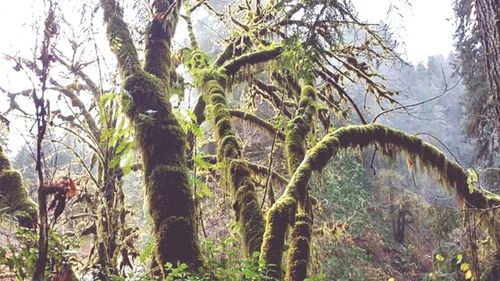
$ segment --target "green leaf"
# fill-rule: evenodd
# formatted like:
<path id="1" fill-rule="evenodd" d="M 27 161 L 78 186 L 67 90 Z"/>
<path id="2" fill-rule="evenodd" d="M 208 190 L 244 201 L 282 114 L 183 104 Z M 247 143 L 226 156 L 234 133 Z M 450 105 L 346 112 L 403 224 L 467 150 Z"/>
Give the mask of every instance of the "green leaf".
<path id="1" fill-rule="evenodd" d="M 202 156 L 196 155 L 193 159 L 196 166 L 197 167 L 202 170 L 209 170 L 207 169 L 211 168 L 212 164 L 204 160 Z"/>

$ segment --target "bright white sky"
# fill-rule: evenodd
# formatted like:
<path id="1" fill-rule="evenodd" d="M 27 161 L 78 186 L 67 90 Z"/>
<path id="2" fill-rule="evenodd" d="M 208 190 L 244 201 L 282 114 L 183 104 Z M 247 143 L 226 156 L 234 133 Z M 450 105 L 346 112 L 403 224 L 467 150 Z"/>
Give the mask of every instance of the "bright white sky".
<path id="1" fill-rule="evenodd" d="M 452 0 L 409 0 L 411 6 L 404 4 L 405 0 L 352 0 L 359 13 L 360 19 L 376 23 L 382 20 L 389 23 L 392 29 L 396 34 L 401 46 L 399 50 L 408 61 L 414 64 L 421 62 L 426 63 L 428 55 L 442 55 L 446 57 L 453 49 L 453 41 L 452 37 L 454 32 Z M 25 53 L 27 46 L 34 46 L 35 42 L 30 25 L 33 24 L 33 2 L 38 6 L 42 5 L 43 1 L 25 0 L 4 2 L 0 11 L 0 46 L 0 54 L 15 54 L 22 49 Z M 19 83 L 22 73 L 12 72 L 13 65 L 4 65 L 0 64 L 0 71 L 2 75 L 0 79 L 0 86 L 11 91 L 18 91 L 28 88 Z M 23 142 L 16 134 L 16 130 L 22 131 L 26 128 L 11 128 L 9 147 L 16 152 Z M 7 108 L 4 97 L 0 97 L 0 113 Z M 395 4 L 399 9 L 390 9 L 391 3 Z"/>
<path id="2" fill-rule="evenodd" d="M 453 0 L 409 0 L 411 6 L 404 4 L 405 0 L 352 0 L 359 13 L 359 17 L 368 21 L 377 22 L 380 20 L 388 21 L 392 29 L 396 32 L 398 40 L 404 49 L 401 53 L 406 53 L 406 57 L 411 63 L 416 64 L 420 62 L 426 63 L 428 56 L 442 54 L 445 58 L 453 49 L 454 17 L 452 8 Z M 393 9 L 389 12 L 389 8 L 391 3 L 395 4 L 400 10 Z"/>

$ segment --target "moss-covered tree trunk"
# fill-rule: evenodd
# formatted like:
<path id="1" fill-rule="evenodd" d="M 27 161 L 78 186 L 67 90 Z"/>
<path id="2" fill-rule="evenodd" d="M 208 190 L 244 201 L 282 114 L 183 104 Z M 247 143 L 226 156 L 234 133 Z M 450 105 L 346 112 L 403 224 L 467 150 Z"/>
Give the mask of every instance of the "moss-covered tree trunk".
<path id="1" fill-rule="evenodd" d="M 217 161 L 224 164 L 223 176 L 226 185 L 231 193 L 236 220 L 239 224 L 244 254 L 248 256 L 255 252 L 259 252 L 262 244 L 262 236 L 264 232 L 264 219 L 257 196 L 254 183 L 251 177 L 252 172 L 244 160 L 243 152 L 231 122 L 231 115 L 226 98 L 226 83 L 227 78 L 237 73 L 243 66 L 267 61 L 276 58 L 282 52 L 282 48 L 278 46 L 273 46 L 269 48 L 244 54 L 235 51 L 232 43 L 223 51 L 213 65 L 209 65 L 202 52 L 198 48 L 191 29 L 190 33 L 192 50 L 189 56 L 187 65 L 198 83 L 203 95 L 201 101 L 195 110 L 198 120 L 204 120 L 203 114 L 206 104 L 209 109 L 209 115 L 214 127 L 217 144 Z"/>
<path id="2" fill-rule="evenodd" d="M 307 271 L 310 249 L 310 242 L 312 227 L 312 223 L 310 215 L 307 209 L 308 195 L 308 187 L 300 189 L 296 196 L 285 193 L 268 212 L 267 217 L 267 224 L 264 242 L 261 252 L 261 258 L 265 263 L 267 267 L 269 276 L 280 280 L 282 275 L 281 264 L 287 230 L 291 224 L 292 230 L 285 280 L 304 280 L 307 275 Z M 316 113 L 315 101 L 316 97 L 315 91 L 312 86 L 306 85 L 301 88 L 299 105 L 296 116 L 287 124 L 285 139 L 285 153 L 287 160 L 289 174 L 293 175 L 304 158 L 306 150 L 305 144 L 307 136 L 311 130 Z"/>
<path id="3" fill-rule="evenodd" d="M 208 105 L 211 110 L 209 114 L 215 127 L 215 132 L 218 150 L 217 154 L 218 162 L 224 163 L 225 168 L 224 173 L 224 177 L 232 195 L 233 206 L 236 216 L 236 220 L 240 225 L 240 232 L 242 237 L 244 249 L 247 255 L 260 251 L 264 226 L 264 221 L 262 212 L 257 197 L 254 184 L 251 177 L 251 171 L 243 161 L 236 161 L 242 159 L 242 150 L 231 123 L 231 118 L 226 100 L 223 77 L 212 74 L 214 76 L 209 76 L 204 84 L 204 94 Z"/>
<path id="4" fill-rule="evenodd" d="M 142 156 L 145 179 L 145 195 L 153 222 L 154 237 L 156 244 L 156 259 L 165 275 L 164 264 L 168 262 L 175 264 L 186 263 L 195 269 L 203 264 L 199 248 L 195 224 L 193 196 L 189 186 L 185 153 L 186 143 L 185 135 L 174 115 L 170 104 L 168 92 L 172 89 L 174 73 L 170 60 L 171 35 L 176 26 L 180 2 L 153 1 L 154 16 L 149 28 L 144 69 L 140 65 L 136 50 L 126 24 L 123 20 L 123 12 L 114 0 L 101 0 L 110 45 L 116 56 L 123 81 L 124 96 L 123 105 L 127 114 L 135 128 L 136 140 Z M 172 10 L 166 11 L 169 6 Z"/>
<path id="5" fill-rule="evenodd" d="M 4 153 L 2 148 L 0 145 L 0 210 L 5 208 L 5 212 L 14 216 L 18 222 L 20 226 L 30 228 L 36 227 L 37 217 L 37 208 L 36 204 L 28 195 L 28 193 L 22 182 L 22 178 L 20 173 L 12 169 L 10 162 Z"/>

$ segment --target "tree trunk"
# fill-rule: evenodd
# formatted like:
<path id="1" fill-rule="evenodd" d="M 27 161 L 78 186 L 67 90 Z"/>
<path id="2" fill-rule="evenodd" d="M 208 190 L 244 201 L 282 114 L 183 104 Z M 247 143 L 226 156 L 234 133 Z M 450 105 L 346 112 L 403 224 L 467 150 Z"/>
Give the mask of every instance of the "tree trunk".
<path id="1" fill-rule="evenodd" d="M 489 85 L 492 97 L 495 102 L 495 106 L 497 115 L 496 122 L 497 120 L 497 129 L 500 129 L 500 42 L 500 0 L 476 0 L 476 13 L 480 31 L 481 33 L 481 39 L 484 49 L 484 53 L 486 65 L 486 71 Z"/>
<path id="2" fill-rule="evenodd" d="M 116 55 L 123 82 L 124 95 L 123 106 L 126 113 L 135 128 L 136 140 L 142 156 L 145 180 L 145 196 L 153 222 L 153 228 L 156 245 L 156 258 L 165 276 L 166 272 L 163 266 L 168 262 L 175 264 L 185 263 L 195 270 L 203 264 L 199 248 L 196 230 L 193 196 L 188 183 L 187 165 L 185 156 L 186 140 L 185 134 L 174 115 L 169 100 L 168 91 L 173 83 L 173 67 L 170 62 L 170 51 L 171 31 L 175 29 L 180 1 L 175 4 L 167 20 L 162 15 L 166 14 L 166 9 L 172 4 L 165 1 L 154 1 L 153 7 L 156 14 L 150 27 L 146 49 L 145 70 L 141 68 L 137 53 L 126 24 L 123 20 L 123 12 L 115 0 L 101 0 L 111 48 Z"/>
<path id="3" fill-rule="evenodd" d="M 37 218 L 37 207 L 35 202 L 29 197 L 26 189 L 23 185 L 20 173 L 12 169 L 10 162 L 4 153 L 2 148 L 0 145 L 0 209 L 6 208 L 6 213 L 14 215 L 20 226 L 28 228 L 33 228 L 36 226 Z"/>

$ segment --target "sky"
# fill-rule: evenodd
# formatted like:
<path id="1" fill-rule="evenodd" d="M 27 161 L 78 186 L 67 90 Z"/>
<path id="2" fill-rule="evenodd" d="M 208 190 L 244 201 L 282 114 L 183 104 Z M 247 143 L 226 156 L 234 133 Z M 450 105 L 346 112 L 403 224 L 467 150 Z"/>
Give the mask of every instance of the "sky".
<path id="1" fill-rule="evenodd" d="M 352 0 L 359 14 L 360 19 L 375 23 L 382 21 L 388 22 L 395 33 L 400 45 L 399 51 L 406 60 L 416 65 L 421 62 L 426 63 L 428 56 L 435 55 L 442 55 L 446 57 L 453 49 L 453 34 L 454 28 L 452 4 L 452 0 L 407 0 L 411 5 L 404 4 L 405 0 Z M 16 54 L 28 46 L 33 46 L 35 42 L 30 24 L 33 24 L 33 3 L 40 7 L 43 2 L 39 0 L 19 0 L 6 2 L 0 10 L 0 55 L 7 54 Z M 0 70 L 3 74 L 0 78 L 0 86 L 11 91 L 17 91 L 26 89 L 26 85 L 18 82 L 22 80 L 21 73 L 12 72 L 13 65 L 7 65 L 0 59 Z M 11 120 L 14 124 L 9 136 L 9 147 L 13 154 L 21 147 L 24 142 L 17 131 L 24 131 L 28 128 L 20 128 L 22 123 Z M 0 96 L 0 112 L 6 111 L 7 106 L 5 98 Z M 393 3 L 399 9 L 390 8 Z M 1 91 L 0 95 L 5 95 Z"/>
<path id="2" fill-rule="evenodd" d="M 359 17 L 368 21 L 377 22 L 381 20 L 388 21 L 392 29 L 396 32 L 398 41 L 402 43 L 403 49 L 400 50 L 406 57 L 409 62 L 416 64 L 422 62 L 426 63 L 428 56 L 435 55 L 443 55 L 445 58 L 453 49 L 453 35 L 454 31 L 453 8 L 453 0 L 407 0 L 411 5 L 405 5 L 403 0 L 352 0 L 359 13 Z M 399 9 L 389 9 L 391 2 L 396 5 Z"/>

